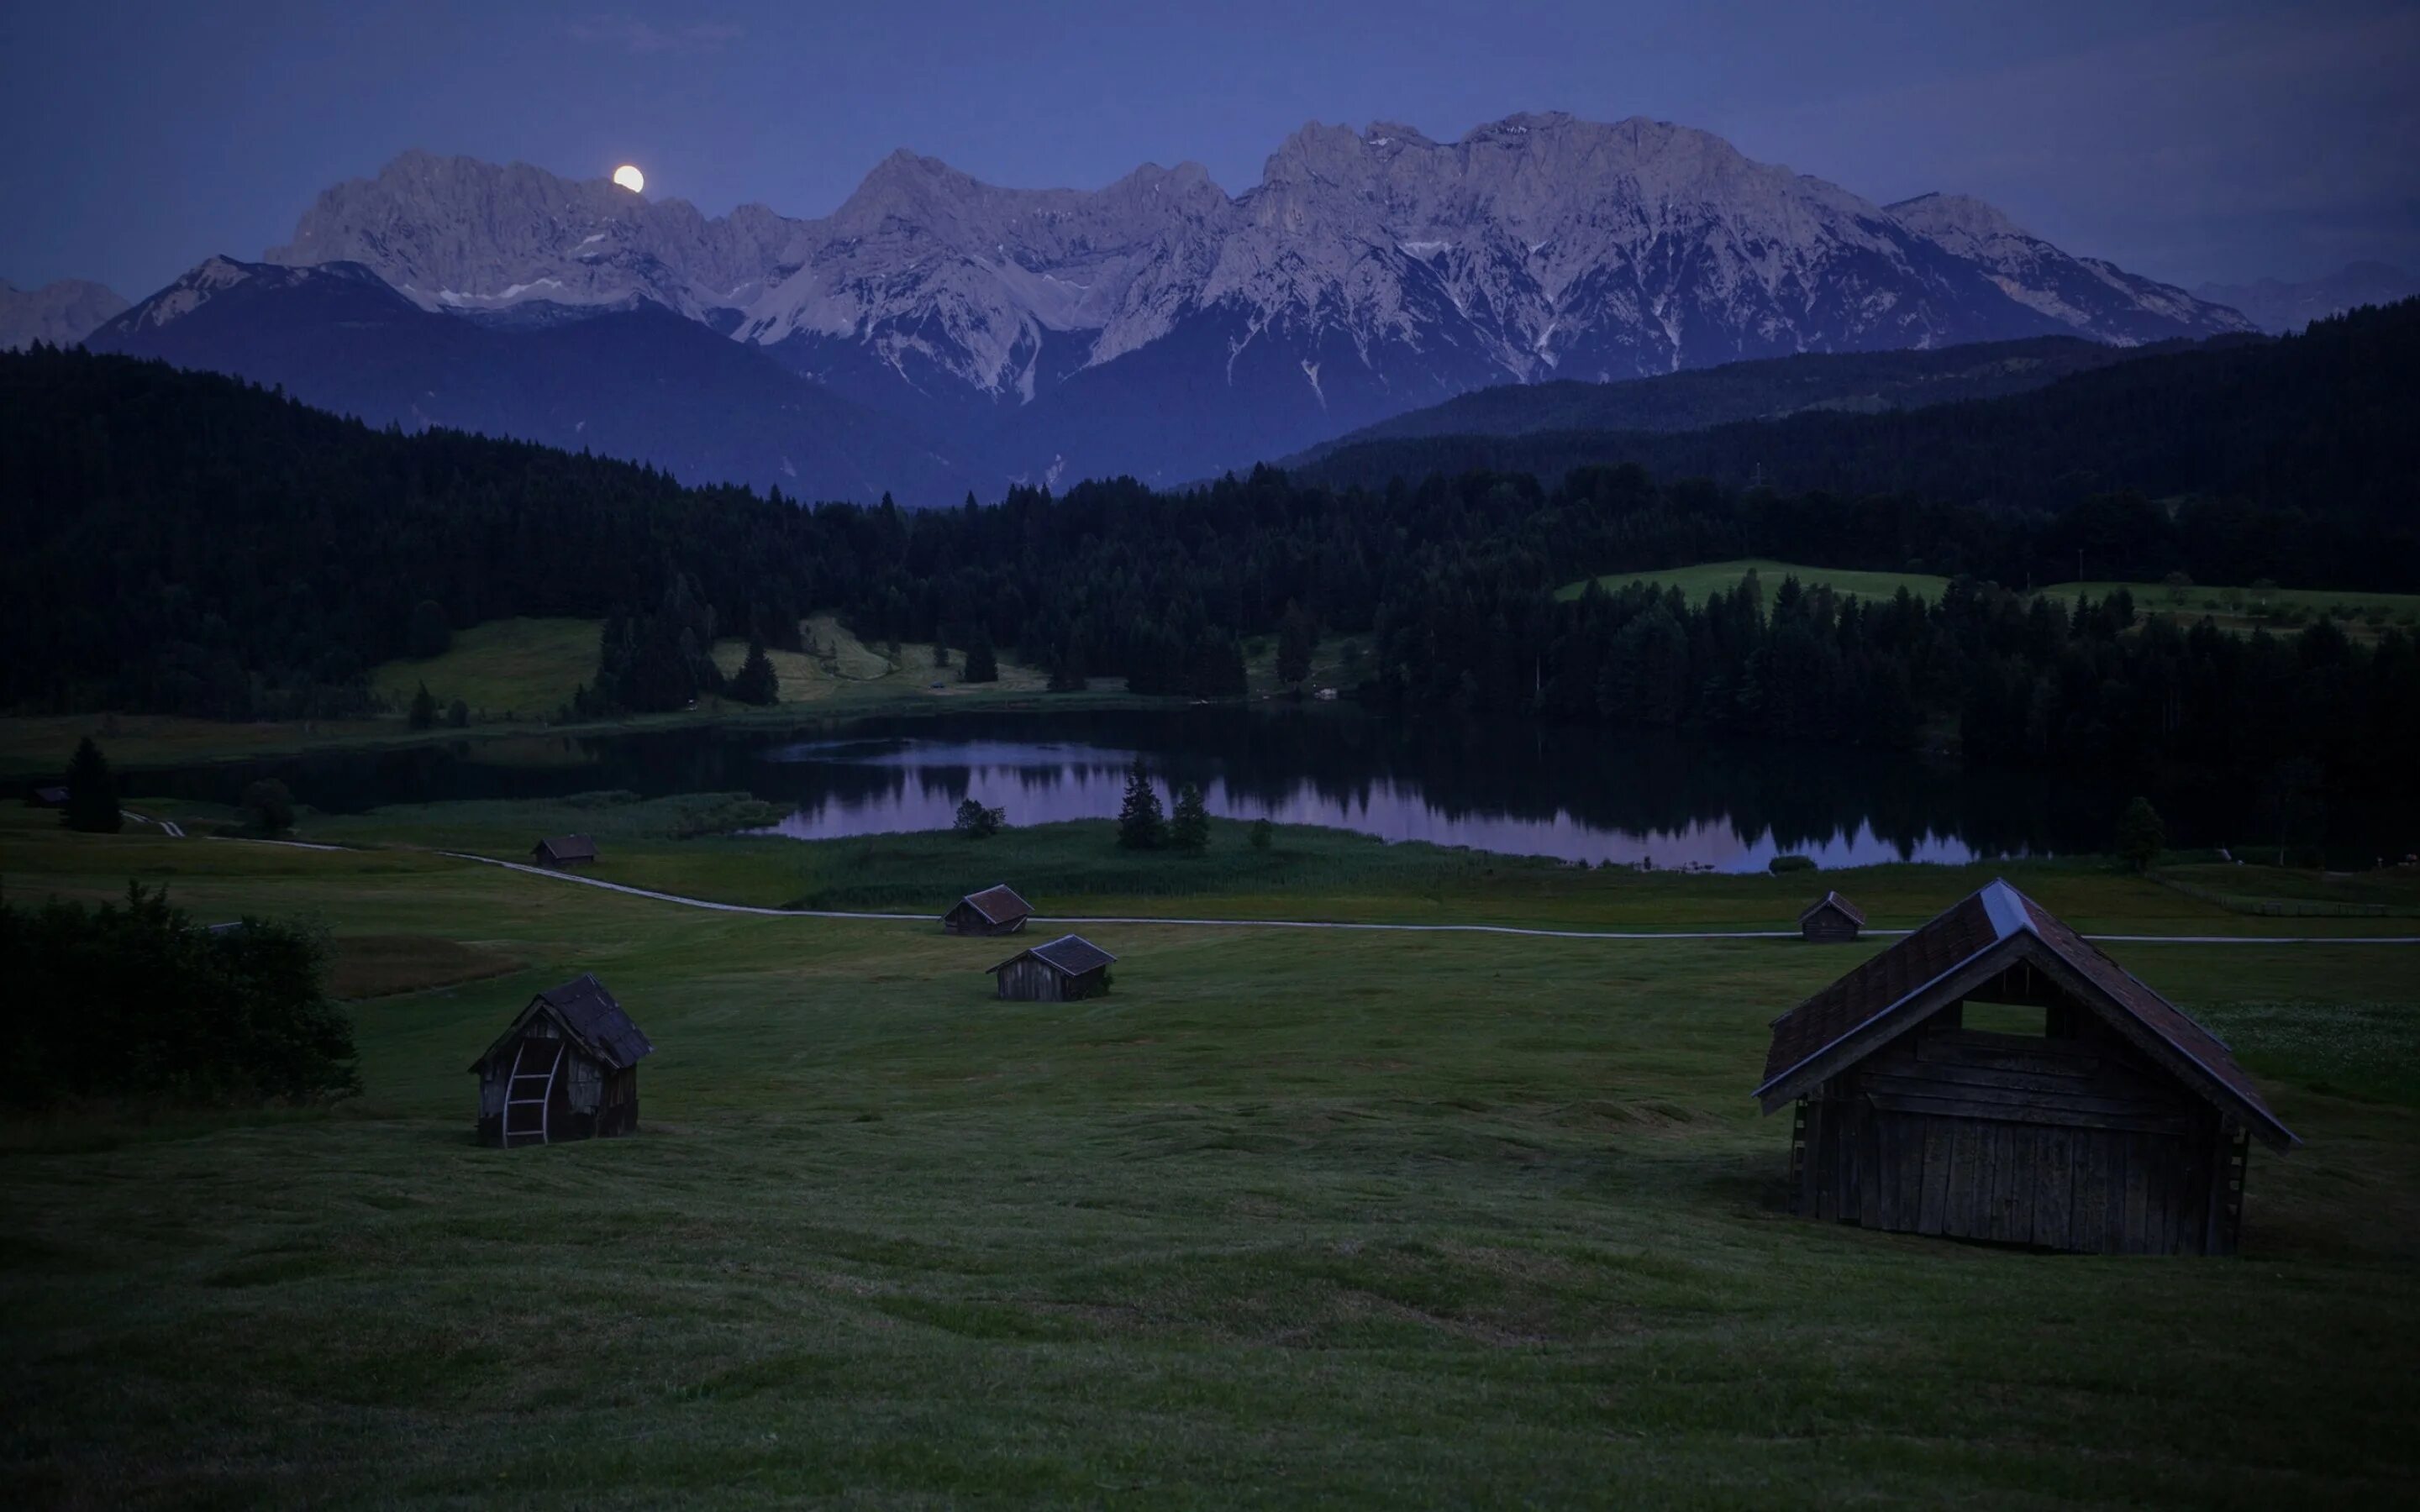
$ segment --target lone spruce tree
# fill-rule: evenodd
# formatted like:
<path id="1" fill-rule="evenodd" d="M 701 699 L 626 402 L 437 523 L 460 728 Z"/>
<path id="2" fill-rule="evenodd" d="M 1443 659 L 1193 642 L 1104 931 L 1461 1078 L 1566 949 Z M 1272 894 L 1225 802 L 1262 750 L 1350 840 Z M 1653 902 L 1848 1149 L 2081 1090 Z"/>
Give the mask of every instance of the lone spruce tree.
<path id="1" fill-rule="evenodd" d="M 1166 839 L 1163 810 L 1140 754 L 1130 767 L 1118 825 L 1118 842 L 1121 847 L 1136 850 L 1157 850 Z"/>
<path id="2" fill-rule="evenodd" d="M 414 730 L 425 730 L 434 727 L 437 717 L 437 705 L 434 698 L 424 682 L 420 684 L 409 708 L 408 715 L 409 727 Z"/>
<path id="3" fill-rule="evenodd" d="M 70 762 L 68 774 L 69 796 L 62 821 L 70 829 L 97 833 L 117 833 L 124 825 L 115 777 L 95 742 L 87 735 L 82 739 Z"/>
<path id="4" fill-rule="evenodd" d="M 1198 784 L 1187 781 L 1177 788 L 1172 814 L 1168 831 L 1170 844 L 1176 849 L 1197 856 L 1207 848 L 1210 833 L 1209 819 L 1203 795 Z"/>

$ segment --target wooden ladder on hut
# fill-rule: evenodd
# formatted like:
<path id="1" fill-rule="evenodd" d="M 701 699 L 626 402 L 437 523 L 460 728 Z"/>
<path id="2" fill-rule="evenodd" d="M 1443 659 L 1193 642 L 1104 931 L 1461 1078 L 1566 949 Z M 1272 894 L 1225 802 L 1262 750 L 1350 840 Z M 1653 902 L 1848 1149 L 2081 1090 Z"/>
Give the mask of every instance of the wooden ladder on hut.
<path id="1" fill-rule="evenodd" d="M 525 1038 L 517 1048 L 514 1065 L 508 1080 L 502 1124 L 502 1146 L 508 1148 L 516 1137 L 544 1143 L 549 1142 L 549 1119 L 551 1088 L 565 1053 L 562 1040 L 553 1041 L 553 1055 L 543 1072 L 524 1070 L 534 1041 Z M 536 1127 L 529 1128 L 527 1113 L 519 1128 L 514 1123 L 515 1110 L 535 1107 Z M 526 1084 L 537 1083 L 536 1096 L 521 1096 Z"/>

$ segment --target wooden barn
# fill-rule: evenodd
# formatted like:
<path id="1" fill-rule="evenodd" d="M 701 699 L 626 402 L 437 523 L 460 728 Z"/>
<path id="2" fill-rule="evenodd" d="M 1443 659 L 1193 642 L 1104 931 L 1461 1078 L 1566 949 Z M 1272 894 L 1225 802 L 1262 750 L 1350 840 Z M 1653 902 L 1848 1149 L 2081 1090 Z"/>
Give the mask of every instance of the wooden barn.
<path id="1" fill-rule="evenodd" d="M 1109 968 L 1116 958 L 1078 935 L 1069 934 L 1028 949 L 990 969 L 997 979 L 997 995 L 1003 999 L 1054 1001 L 1070 1001 L 1106 994 L 1109 985 Z"/>
<path id="2" fill-rule="evenodd" d="M 942 926 L 946 933 L 964 935 L 1003 935 L 1022 932 L 1032 912 L 1031 905 L 1006 885 L 998 885 L 963 898 L 942 917 Z"/>
<path id="3" fill-rule="evenodd" d="M 1873 1228 L 2094 1253 L 2228 1254 L 2237 1246 L 2250 1137 L 2283 1150 L 2297 1143 L 2219 1040 L 2008 883 L 1996 880 L 1776 1020 L 1759 1100 L 1767 1113 L 1796 1103 L 1791 1159 L 1795 1211 Z"/>
<path id="4" fill-rule="evenodd" d="M 654 1047 L 593 974 L 537 994 L 504 1033 L 469 1069 L 481 1077 L 477 1134 L 480 1143 L 505 1148 L 630 1134 L 636 1131 L 638 1112 L 636 1066 Z"/>
<path id="5" fill-rule="evenodd" d="M 1836 891 L 1828 891 L 1798 917 L 1803 938 L 1811 943 L 1853 943 L 1867 922 L 1862 911 Z"/>
<path id="6" fill-rule="evenodd" d="M 543 867 L 566 869 L 591 864 L 597 859 L 597 852 L 593 839 L 585 835 L 569 835 L 541 839 L 532 849 L 532 864 Z"/>

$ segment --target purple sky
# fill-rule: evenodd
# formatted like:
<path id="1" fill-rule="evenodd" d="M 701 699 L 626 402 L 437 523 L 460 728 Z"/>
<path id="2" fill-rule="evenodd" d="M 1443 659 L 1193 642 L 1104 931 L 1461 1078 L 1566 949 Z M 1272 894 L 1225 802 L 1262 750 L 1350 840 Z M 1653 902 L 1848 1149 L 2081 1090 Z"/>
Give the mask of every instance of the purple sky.
<path id="1" fill-rule="evenodd" d="M 1257 181 L 1263 158 L 1304 121 L 1402 120 L 1441 140 L 1518 110 L 1563 109 L 1600 120 L 1642 114 L 1719 131 L 1754 157 L 1826 177 L 1882 202 L 1935 188 L 1980 194 L 2059 244 L 2176 282 L 2313 276 L 2361 256 L 2420 265 L 2420 4 L 2352 0 L 2290 5 L 2045 0 L 2021 5 L 1722 3 L 1621 5 L 1613 0 L 1244 0 L 1180 8 L 1081 0 L 1043 8 L 969 0 L 842 6 L 743 0 L 553 6 L 450 0 L 318 6 L 232 0 L 208 5 L 18 2 L 0 20 L 0 274 L 23 285 L 85 275 L 137 299 L 212 252 L 249 257 L 284 239 L 317 191 L 417 147 L 592 177 L 628 160 L 646 169 L 651 197 L 686 197 L 712 214 L 752 199 L 798 216 L 826 213 L 892 148 L 909 146 L 999 184 L 1098 187 L 1143 162 L 1201 161 L 1231 193 Z"/>

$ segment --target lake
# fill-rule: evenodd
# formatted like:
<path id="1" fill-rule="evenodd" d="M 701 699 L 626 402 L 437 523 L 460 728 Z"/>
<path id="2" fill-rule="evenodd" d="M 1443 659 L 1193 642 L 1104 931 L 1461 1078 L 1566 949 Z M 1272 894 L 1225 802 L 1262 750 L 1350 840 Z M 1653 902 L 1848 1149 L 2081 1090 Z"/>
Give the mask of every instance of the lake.
<path id="1" fill-rule="evenodd" d="M 1173 781 L 1198 781 L 1214 814 L 1336 826 L 1380 837 L 1584 861 L 1756 872 L 1779 854 L 1807 854 L 1826 869 L 1890 861 L 1944 862 L 2104 850 L 2128 792 L 2073 776 L 1967 771 L 1914 757 L 1821 748 L 1628 737 L 1552 726 L 1403 720 L 1346 709 L 1201 707 L 1153 711 L 1015 712 L 894 717 L 793 729 L 690 729 L 605 736 L 519 737 L 128 775 L 130 792 L 231 801 L 253 776 L 279 776 L 302 802 L 332 812 L 448 799 L 547 797 L 613 788 L 648 795 L 744 790 L 786 810 L 772 832 L 808 840 L 944 826 L 966 796 L 1004 810 L 1012 825 L 1115 815 L 1130 762 L 1142 756 L 1166 799 Z M 2269 838 L 2234 794 L 2153 793 L 2178 845 L 2250 844 Z M 2410 815 L 2340 809 L 2325 815 L 2332 849 L 2355 865 Z"/>

